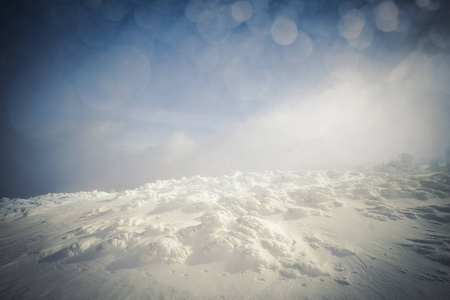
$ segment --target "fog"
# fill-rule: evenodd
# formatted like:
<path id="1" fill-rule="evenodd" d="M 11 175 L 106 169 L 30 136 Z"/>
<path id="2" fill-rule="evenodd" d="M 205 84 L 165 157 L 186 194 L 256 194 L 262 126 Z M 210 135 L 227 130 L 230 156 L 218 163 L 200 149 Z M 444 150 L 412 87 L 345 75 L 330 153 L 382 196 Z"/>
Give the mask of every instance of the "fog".
<path id="1" fill-rule="evenodd" d="M 276 170 L 365 167 L 397 158 L 403 152 L 425 159 L 441 159 L 450 145 L 450 60 L 449 3 L 437 0 L 423 1 L 336 1 L 175 1 L 114 0 L 108 1 L 2 1 L 0 12 L 1 26 L 0 70 L 1 108 L 0 196 L 23 197 L 52 192 L 72 192 L 82 190 L 131 189 L 155 180 L 197 175 L 213 176 L 230 173 L 236 170 Z"/>

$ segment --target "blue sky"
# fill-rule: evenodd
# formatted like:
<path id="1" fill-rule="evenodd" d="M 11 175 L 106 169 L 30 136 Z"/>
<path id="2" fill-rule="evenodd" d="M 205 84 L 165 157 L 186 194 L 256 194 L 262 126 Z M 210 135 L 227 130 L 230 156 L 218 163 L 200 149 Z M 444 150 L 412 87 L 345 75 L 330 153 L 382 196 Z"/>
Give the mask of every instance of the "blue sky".
<path id="1" fill-rule="evenodd" d="M 360 166 L 396 158 L 401 153 L 408 152 L 418 157 L 442 157 L 450 142 L 448 134 L 450 105 L 450 61 L 449 2 L 437 0 L 397 1 L 360 0 L 272 1 L 267 0 L 229 1 L 203 1 L 85 0 L 35 1 L 20 0 L 1 2 L 1 121 L 0 196 L 23 197 L 45 193 L 97 189 L 103 190 L 133 188 L 150 181 L 194 175 L 221 175 L 240 169 L 261 170 Z"/>

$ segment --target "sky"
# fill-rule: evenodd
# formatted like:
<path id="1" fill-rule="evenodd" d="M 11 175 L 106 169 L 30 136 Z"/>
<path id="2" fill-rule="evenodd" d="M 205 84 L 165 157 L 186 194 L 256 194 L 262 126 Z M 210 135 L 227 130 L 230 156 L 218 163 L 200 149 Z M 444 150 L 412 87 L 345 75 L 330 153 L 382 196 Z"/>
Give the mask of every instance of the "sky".
<path id="1" fill-rule="evenodd" d="M 0 5 L 0 197 L 27 197 L 48 193 L 99 189 L 107 191 L 136 188 L 151 181 L 197 175 L 217 176 L 239 170 L 339 168 L 365 166 L 397 158 L 401 153 L 409 153 L 418 158 L 443 158 L 450 143 L 450 2 L 441 0 L 391 1 L 369 0 L 340 1 L 336 0 L 290 1 L 251 0 L 244 1 L 126 0 L 5 0 Z"/>

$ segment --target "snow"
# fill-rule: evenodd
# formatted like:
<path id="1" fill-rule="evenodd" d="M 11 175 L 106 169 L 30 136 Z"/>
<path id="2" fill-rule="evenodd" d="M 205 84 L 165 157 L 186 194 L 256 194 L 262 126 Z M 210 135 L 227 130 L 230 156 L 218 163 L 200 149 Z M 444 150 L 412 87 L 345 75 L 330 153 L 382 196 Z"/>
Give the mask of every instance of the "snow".
<path id="1" fill-rule="evenodd" d="M 0 291 L 2 298 L 109 299 L 213 299 L 222 297 L 228 299 L 383 299 L 445 299 L 450 289 L 450 177 L 448 173 L 415 168 L 405 168 L 389 173 L 372 170 L 350 171 L 288 171 L 238 172 L 231 176 L 209 178 L 197 176 L 178 180 L 155 181 L 137 189 L 111 193 L 98 191 L 63 194 L 50 194 L 27 199 L 0 199 Z"/>

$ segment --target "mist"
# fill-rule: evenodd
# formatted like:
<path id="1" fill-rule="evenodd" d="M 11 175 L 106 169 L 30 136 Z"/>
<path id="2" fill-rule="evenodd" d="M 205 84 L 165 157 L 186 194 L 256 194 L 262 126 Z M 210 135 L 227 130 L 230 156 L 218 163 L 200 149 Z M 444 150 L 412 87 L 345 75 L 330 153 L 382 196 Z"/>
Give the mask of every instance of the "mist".
<path id="1" fill-rule="evenodd" d="M 0 196 L 23 197 L 53 192 L 72 192 L 82 190 L 131 189 L 156 180 L 194 176 L 216 176 L 240 170 L 281 170 L 366 167 L 397 158 L 402 152 L 428 159 L 441 159 L 450 145 L 450 86 L 450 59 L 449 4 L 444 1 L 230 1 L 23 1 L 2 2 L 0 64 L 1 108 Z"/>

